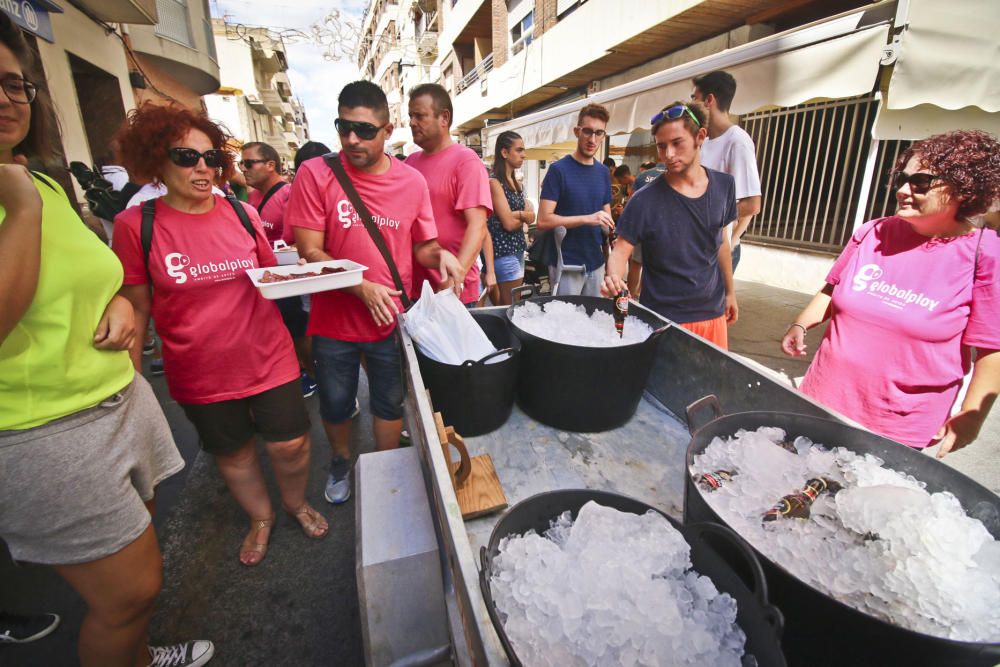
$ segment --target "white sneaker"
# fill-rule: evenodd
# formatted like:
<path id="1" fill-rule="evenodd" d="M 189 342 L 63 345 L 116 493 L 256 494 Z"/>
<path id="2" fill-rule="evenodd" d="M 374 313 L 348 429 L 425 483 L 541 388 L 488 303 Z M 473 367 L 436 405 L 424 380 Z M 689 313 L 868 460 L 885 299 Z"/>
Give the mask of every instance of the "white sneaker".
<path id="1" fill-rule="evenodd" d="M 151 658 L 150 667 L 199 667 L 208 663 L 214 654 L 214 646 L 211 641 L 203 640 L 192 640 L 186 642 L 169 646 L 148 646 Z"/>

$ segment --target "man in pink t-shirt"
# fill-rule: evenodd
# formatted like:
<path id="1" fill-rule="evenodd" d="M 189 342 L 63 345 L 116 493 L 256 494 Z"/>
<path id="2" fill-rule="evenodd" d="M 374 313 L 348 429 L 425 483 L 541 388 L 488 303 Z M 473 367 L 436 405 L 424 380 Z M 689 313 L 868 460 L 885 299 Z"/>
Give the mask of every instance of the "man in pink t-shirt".
<path id="1" fill-rule="evenodd" d="M 321 416 L 334 453 L 325 495 L 331 503 L 345 502 L 350 496 L 350 419 L 356 399 L 361 354 L 365 355 L 376 446 L 380 451 L 398 446 L 401 428 L 402 372 L 398 349 L 393 333 L 402 304 L 389 267 L 324 157 L 303 162 L 295 177 L 286 217 L 294 227 L 299 255 L 310 262 L 347 258 L 368 267 L 359 286 L 313 294 L 308 333 L 313 336 L 313 355 L 318 373 Z M 384 143 L 393 130 L 384 93 L 370 81 L 357 81 L 346 86 L 340 93 L 336 126 L 344 149 L 338 158 L 382 235 L 398 270 L 404 290 L 411 284 L 414 261 L 425 267 L 434 267 L 455 284 L 461 284 L 465 273 L 456 257 L 439 246 L 427 187 L 420 173 L 383 153 Z"/>
<path id="2" fill-rule="evenodd" d="M 486 220 L 492 212 L 492 201 L 487 170 L 474 151 L 453 141 L 449 130 L 453 115 L 453 107 L 447 91 L 438 84 L 421 84 L 410 91 L 409 109 L 410 127 L 414 141 L 422 150 L 409 156 L 405 163 L 422 173 L 428 185 L 440 245 L 456 255 L 467 272 L 461 298 L 466 305 L 474 305 L 479 295 L 479 270 L 476 262 L 487 235 Z M 441 277 L 433 268 L 422 270 L 417 268 L 412 293 L 419 294 L 424 279 L 428 279 L 436 289 L 441 283 Z"/>
<path id="3" fill-rule="evenodd" d="M 250 190 L 247 202 L 258 211 L 269 242 L 273 243 L 288 236 L 283 223 L 285 210 L 290 193 L 287 182 L 280 176 L 281 160 L 276 150 L 268 144 L 261 142 L 247 142 L 241 149 L 242 156 L 240 166 Z"/>

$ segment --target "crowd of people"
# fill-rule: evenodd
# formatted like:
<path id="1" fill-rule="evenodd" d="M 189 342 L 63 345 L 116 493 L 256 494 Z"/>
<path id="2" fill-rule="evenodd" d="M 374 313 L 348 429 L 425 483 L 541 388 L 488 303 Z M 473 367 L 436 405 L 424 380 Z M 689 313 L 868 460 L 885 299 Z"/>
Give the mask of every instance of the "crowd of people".
<path id="1" fill-rule="evenodd" d="M 734 279 L 741 239 L 762 203 L 752 140 L 728 116 L 737 85 L 731 75 L 717 71 L 694 80 L 692 99 L 670 103 L 649 120 L 658 158 L 638 171 L 599 161 L 611 116 L 605 107 L 589 103 L 578 111 L 575 151 L 548 166 L 536 211 L 523 186 L 524 139 L 512 131 L 498 135 L 491 167 L 451 137 L 452 103 L 444 87 L 426 83 L 409 91 L 409 127 L 419 150 L 403 159 L 384 152 L 393 128 L 384 91 L 369 81 L 351 82 L 340 91 L 335 126 L 343 147 L 336 153 L 312 142 L 298 150 L 291 184 L 272 145 L 246 142 L 235 156 L 227 130 L 201 113 L 176 106 L 145 105 L 132 112 L 115 140 L 120 166 L 143 188 L 114 220 L 110 249 L 81 223 L 68 197 L 49 176 L 26 169 L 27 160 L 49 157 L 57 135 L 34 55 L 14 25 L 0 15 L 0 307 L 0 532 L 15 560 L 51 565 L 88 603 L 78 645 L 81 665 L 203 666 L 215 652 L 207 639 L 149 647 L 146 634 L 162 578 L 161 555 L 151 523 L 157 485 L 184 466 L 162 412 L 141 370 L 151 321 L 160 342 L 167 387 L 197 432 L 250 526 L 233 559 L 250 568 L 265 560 L 276 515 L 255 444 L 259 436 L 275 470 L 280 505 L 312 540 L 327 537 L 330 524 L 306 499 L 312 450 L 306 398 L 318 391 L 320 418 L 332 453 L 323 496 L 335 505 L 351 498 L 351 429 L 358 414 L 359 372 L 367 375 L 375 448 L 397 448 L 403 435 L 401 366 L 396 317 L 418 297 L 425 279 L 437 290 L 452 290 L 465 306 L 508 305 L 524 279 L 529 227 L 538 233 L 531 252 L 547 267 L 552 294 L 614 297 L 627 290 L 645 306 L 724 350 L 739 314 Z M 1000 198 L 1000 143 L 982 132 L 955 132 L 914 143 L 894 165 L 898 213 L 858 228 L 813 301 L 789 327 L 780 345 L 787 354 L 804 354 L 806 330 L 831 319 L 801 391 L 872 429 L 916 448 L 939 442 L 941 455 L 973 441 L 1000 388 L 1000 291 L 996 279 L 1000 237 L 969 222 Z M 359 285 L 268 302 L 243 275 L 246 269 L 274 266 L 282 246 L 294 246 L 303 263 L 347 258 L 368 267 Z M 28 640 L 51 630 L 53 621 L 17 617 Z M 956 413 L 948 416 L 968 370 L 972 381 Z"/>

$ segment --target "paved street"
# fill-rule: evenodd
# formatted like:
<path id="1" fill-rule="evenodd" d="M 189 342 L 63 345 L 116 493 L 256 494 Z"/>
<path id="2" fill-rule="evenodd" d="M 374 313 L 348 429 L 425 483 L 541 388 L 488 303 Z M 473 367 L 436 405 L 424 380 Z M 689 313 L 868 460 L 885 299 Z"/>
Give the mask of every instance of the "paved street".
<path id="1" fill-rule="evenodd" d="M 195 434 L 176 404 L 167 398 L 162 377 L 153 380 L 188 467 L 160 487 L 156 524 L 164 551 L 165 585 L 151 628 L 154 643 L 204 637 L 217 642 L 213 667 L 347 665 L 363 664 L 354 569 L 354 502 L 334 508 L 321 499 L 329 452 L 319 422 L 316 397 L 308 400 L 313 422 L 314 451 L 310 500 L 331 522 L 331 534 L 325 541 L 309 541 L 291 518 L 281 514 L 264 564 L 248 569 L 237 563 L 238 546 L 246 531 L 245 518 L 227 492 L 208 456 L 199 455 Z M 52 636 L 31 645 L 0 648 L 0 664 L 4 667 L 70 667 L 75 665 L 75 643 L 84 605 L 50 569 L 31 566 L 14 568 L 4 550 L 0 556 L 0 607 L 20 611 L 52 611 L 63 615 L 63 624 Z M 808 361 L 784 357 L 777 343 L 787 325 L 808 300 L 808 295 L 738 281 L 742 319 L 730 330 L 732 350 L 791 377 L 801 377 Z M 944 460 L 994 491 L 1000 491 L 1000 411 L 995 411 L 977 444 Z M 353 445 L 356 451 L 371 451 L 365 386 L 362 382 L 362 414 Z M 809 332 L 810 349 L 814 351 L 821 334 Z M 272 483 L 272 498 L 278 497 Z"/>

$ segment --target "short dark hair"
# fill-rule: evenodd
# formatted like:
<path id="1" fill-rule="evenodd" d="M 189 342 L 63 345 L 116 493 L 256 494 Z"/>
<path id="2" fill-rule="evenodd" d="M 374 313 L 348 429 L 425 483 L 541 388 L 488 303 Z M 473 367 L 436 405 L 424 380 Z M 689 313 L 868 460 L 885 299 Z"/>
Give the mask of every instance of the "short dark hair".
<path id="1" fill-rule="evenodd" d="M 311 141 L 307 141 L 297 151 L 294 158 L 294 168 L 297 172 L 303 162 L 310 159 L 328 154 L 332 151 L 324 144 L 320 142 Z"/>
<path id="2" fill-rule="evenodd" d="M 579 111 L 577 125 L 580 125 L 585 117 L 592 117 L 607 123 L 609 123 L 610 115 L 606 107 L 598 104 L 588 104 Z"/>
<path id="3" fill-rule="evenodd" d="M 247 142 L 241 148 L 241 150 L 256 149 L 265 161 L 273 161 L 275 164 L 275 170 L 280 172 L 282 166 L 282 162 L 280 157 L 276 150 L 269 144 L 262 142 Z"/>
<path id="4" fill-rule="evenodd" d="M 426 95 L 431 97 L 432 101 L 432 106 L 436 116 L 440 116 L 444 111 L 448 111 L 448 127 L 450 127 L 454 117 L 453 104 L 447 91 L 443 86 L 433 83 L 424 83 L 416 86 L 409 91 L 409 98 L 412 99 Z"/>
<path id="5" fill-rule="evenodd" d="M 629 165 L 622 164 L 614 169 L 613 176 L 620 178 L 623 176 L 631 175 L 631 171 Z"/>
<path id="6" fill-rule="evenodd" d="M 348 84 L 343 88 L 338 97 L 338 106 L 348 108 L 364 107 L 373 110 L 383 122 L 389 122 L 389 110 L 386 95 L 376 84 L 365 80 L 360 80 Z"/>
<path id="7" fill-rule="evenodd" d="M 56 158 L 56 148 L 60 138 L 60 128 L 44 75 L 38 59 L 27 43 L 20 29 L 9 17 L 6 13 L 0 12 L 0 42 L 12 52 L 22 70 L 24 78 L 35 85 L 37 92 L 34 100 L 31 104 L 31 114 L 28 132 L 24 140 L 13 148 L 14 153 L 37 159 L 44 163 Z"/>
<path id="8" fill-rule="evenodd" d="M 676 106 L 686 107 L 691 113 L 691 115 L 684 113 L 678 118 L 671 120 L 664 116 L 652 125 L 651 129 L 651 133 L 654 137 L 660 128 L 666 124 L 672 122 L 683 122 L 692 136 L 696 136 L 701 128 L 707 128 L 707 110 L 702 103 L 695 101 L 681 102 L 683 101 L 676 101 L 662 108 L 661 112 Z M 697 119 L 697 125 L 691 116 L 692 115 Z"/>
<path id="9" fill-rule="evenodd" d="M 655 167 L 656 163 L 653 161 L 648 161 L 641 164 L 640 165 L 640 171 L 642 171 L 650 169 L 654 167 Z"/>
<path id="10" fill-rule="evenodd" d="M 602 164 L 606 167 L 612 170 L 616 167 L 617 163 L 615 161 L 612 157 L 608 156 L 602 160 Z"/>
<path id="11" fill-rule="evenodd" d="M 717 107 L 722 111 L 728 112 L 730 108 L 736 92 L 737 85 L 733 76 L 726 71 L 718 70 L 693 79 L 694 84 L 704 97 L 711 93 L 716 98 Z"/>

